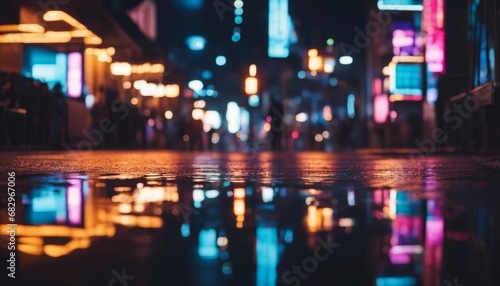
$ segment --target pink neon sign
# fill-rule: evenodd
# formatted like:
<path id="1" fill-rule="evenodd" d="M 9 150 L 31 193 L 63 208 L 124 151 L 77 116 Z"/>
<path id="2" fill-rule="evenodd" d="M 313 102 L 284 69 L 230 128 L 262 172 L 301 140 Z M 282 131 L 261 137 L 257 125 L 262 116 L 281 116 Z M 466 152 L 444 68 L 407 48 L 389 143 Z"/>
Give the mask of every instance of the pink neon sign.
<path id="1" fill-rule="evenodd" d="M 426 61 L 430 72 L 444 73 L 445 69 L 445 43 L 444 20 L 444 0 L 424 0 L 423 25 L 423 30 L 427 33 L 426 46 Z"/>
<path id="2" fill-rule="evenodd" d="M 68 54 L 68 70 L 67 77 L 68 95 L 71 97 L 80 97 L 82 93 L 82 54 L 78 52 L 73 52 Z"/>

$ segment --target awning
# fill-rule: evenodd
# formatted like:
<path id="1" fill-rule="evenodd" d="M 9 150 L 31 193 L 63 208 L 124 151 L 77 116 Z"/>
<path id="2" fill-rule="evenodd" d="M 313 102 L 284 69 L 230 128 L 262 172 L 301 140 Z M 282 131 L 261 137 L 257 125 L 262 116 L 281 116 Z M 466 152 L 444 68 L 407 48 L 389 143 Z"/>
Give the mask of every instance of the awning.
<path id="1" fill-rule="evenodd" d="M 41 26 L 46 31 L 56 32 L 55 35 L 60 36 L 61 40 L 65 40 L 66 34 L 57 32 L 67 31 L 73 31 L 71 36 L 84 37 L 85 33 L 81 29 L 78 33 L 74 31 L 78 23 L 103 41 L 89 41 L 85 42 L 90 46 L 95 47 L 115 47 L 116 53 L 113 57 L 115 61 L 142 62 L 156 62 L 165 60 L 165 54 L 162 49 L 143 34 L 132 20 L 128 16 L 125 11 L 107 7 L 105 3 L 101 0 L 69 1 L 55 1 L 52 3 L 62 3 L 55 6 L 44 7 L 43 1 L 18 0 L 14 5 L 17 5 L 20 16 L 17 23 L 8 23 L 18 25 L 18 34 L 22 35 L 25 29 L 37 29 Z M 44 16 L 48 11 L 46 8 L 53 10 L 58 10 L 64 12 L 72 18 L 78 22 L 64 21 L 48 21 L 44 20 Z M 82 38 L 78 39 L 73 37 L 69 43 L 73 43 L 82 42 Z M 29 26 L 29 24 L 38 24 L 39 26 Z M 5 30 L 0 32 L 5 34 Z"/>

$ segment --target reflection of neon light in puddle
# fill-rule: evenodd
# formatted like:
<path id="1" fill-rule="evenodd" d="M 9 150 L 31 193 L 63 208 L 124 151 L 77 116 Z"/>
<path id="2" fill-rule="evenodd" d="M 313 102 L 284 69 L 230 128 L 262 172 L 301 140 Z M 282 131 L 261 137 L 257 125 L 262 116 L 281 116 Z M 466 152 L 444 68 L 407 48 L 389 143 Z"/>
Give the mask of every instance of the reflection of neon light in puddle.
<path id="1" fill-rule="evenodd" d="M 277 231 L 276 227 L 263 227 L 259 226 L 256 230 L 256 249 L 257 271 L 257 285 L 275 285 L 277 276 L 276 269 L 278 262 L 278 238 Z"/>
<path id="2" fill-rule="evenodd" d="M 267 187 L 263 187 L 262 190 L 262 198 L 264 203 L 272 202 L 274 197 L 274 192 L 273 188 Z"/>
<path id="3" fill-rule="evenodd" d="M 216 244 L 217 237 L 216 230 L 214 229 L 202 229 L 204 230 L 200 230 L 199 236 L 198 253 L 202 259 L 215 259 L 218 257 L 218 253 L 217 242 Z"/>
<path id="4" fill-rule="evenodd" d="M 71 180 L 72 186 L 69 186 L 67 190 L 67 202 L 68 220 L 70 224 L 75 225 L 80 225 L 82 222 L 82 197 L 81 190 L 80 186 L 81 182 L 76 180 L 75 181 Z"/>
<path id="5" fill-rule="evenodd" d="M 403 286 L 412 286 L 417 285 L 417 282 L 415 277 L 378 277 L 376 280 L 376 286 L 390 286 L 394 285 Z"/>

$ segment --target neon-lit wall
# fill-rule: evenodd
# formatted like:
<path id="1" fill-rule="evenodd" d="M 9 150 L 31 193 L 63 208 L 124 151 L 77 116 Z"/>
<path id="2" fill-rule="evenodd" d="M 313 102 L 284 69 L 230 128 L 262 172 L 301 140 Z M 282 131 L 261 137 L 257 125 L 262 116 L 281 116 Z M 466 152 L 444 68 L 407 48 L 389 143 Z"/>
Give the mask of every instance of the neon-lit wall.
<path id="1" fill-rule="evenodd" d="M 58 82 L 62 84 L 64 90 L 66 90 L 67 84 L 66 85 L 67 69 L 67 55 L 63 53 L 57 53 L 53 51 L 33 46 L 25 46 L 23 57 L 24 58 L 22 70 L 22 74 L 27 77 L 31 77 L 38 80 L 46 82 L 51 89 Z"/>

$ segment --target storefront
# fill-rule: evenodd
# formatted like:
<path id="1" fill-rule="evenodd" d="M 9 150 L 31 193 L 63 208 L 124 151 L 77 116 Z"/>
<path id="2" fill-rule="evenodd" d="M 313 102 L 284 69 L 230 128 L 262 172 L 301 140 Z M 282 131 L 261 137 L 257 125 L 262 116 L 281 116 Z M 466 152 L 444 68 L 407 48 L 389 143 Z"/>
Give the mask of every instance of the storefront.
<path id="1" fill-rule="evenodd" d="M 136 1 L 139 5 L 135 11 L 132 7 L 117 7 L 108 5 L 108 1 L 91 0 L 85 1 L 68 1 L 58 0 L 49 2 L 20 0 L 21 1 L 9 1 L 4 6 L 6 13 L 11 16 L 0 19 L 0 72 L 11 73 L 44 82 L 51 88 L 57 83 L 61 84 L 67 97 L 75 100 L 67 100 L 69 110 L 69 131 L 72 142 L 82 139 L 82 131 L 89 127 L 91 119 L 88 111 L 85 106 L 85 97 L 90 96 L 97 102 L 104 97 L 103 90 L 110 89 L 122 91 L 124 77 L 115 75 L 110 67 L 113 62 L 130 62 L 140 64 L 148 62 L 161 64 L 163 72 L 164 52 L 153 43 L 152 39 L 155 35 L 155 23 L 150 23 L 155 18 L 149 17 L 147 26 L 134 22 L 133 18 L 139 22 L 144 11 L 155 14 L 154 7 L 147 1 Z"/>

